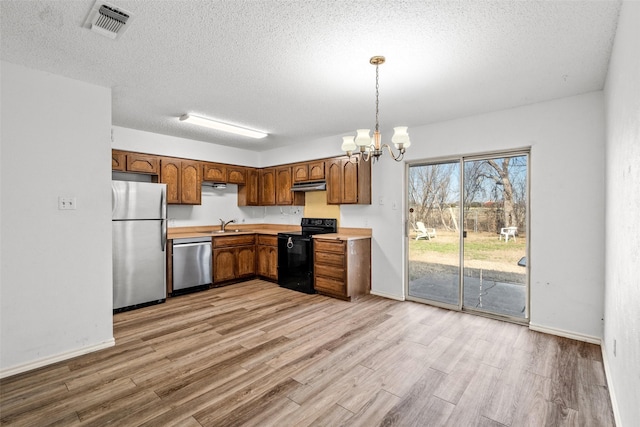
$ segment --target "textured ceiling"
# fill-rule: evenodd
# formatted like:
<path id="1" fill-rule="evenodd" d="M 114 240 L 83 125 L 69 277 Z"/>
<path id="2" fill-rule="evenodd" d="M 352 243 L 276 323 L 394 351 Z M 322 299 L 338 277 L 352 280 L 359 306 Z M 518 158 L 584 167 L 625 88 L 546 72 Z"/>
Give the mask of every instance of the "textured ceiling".
<path id="1" fill-rule="evenodd" d="M 620 6 L 618 1 L 423 1 L 231 0 L 227 1 L 109 0 L 111 4 L 131 12 L 135 18 L 125 33 L 114 41 L 82 27 L 95 0 L 0 1 L 2 60 L 112 88 L 114 125 L 260 151 L 322 137 L 349 133 L 357 128 L 373 128 L 375 120 L 375 68 L 367 62 L 372 55 L 385 55 L 388 61 L 380 67 L 380 126 L 384 129 L 399 125 L 414 126 L 603 89 Z M 186 112 L 212 117 L 230 123 L 266 131 L 271 135 L 261 140 L 237 137 L 179 122 L 177 117 Z"/>

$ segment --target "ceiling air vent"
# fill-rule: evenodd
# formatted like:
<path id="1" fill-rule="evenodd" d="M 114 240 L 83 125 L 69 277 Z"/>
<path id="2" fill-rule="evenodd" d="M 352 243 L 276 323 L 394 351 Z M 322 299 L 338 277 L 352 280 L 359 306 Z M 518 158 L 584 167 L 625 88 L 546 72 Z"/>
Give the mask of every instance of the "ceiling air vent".
<path id="1" fill-rule="evenodd" d="M 112 39 L 116 39 L 122 35 L 130 25 L 133 17 L 131 13 L 108 3 L 98 0 L 94 5 L 85 22 L 84 26 L 97 33 Z"/>

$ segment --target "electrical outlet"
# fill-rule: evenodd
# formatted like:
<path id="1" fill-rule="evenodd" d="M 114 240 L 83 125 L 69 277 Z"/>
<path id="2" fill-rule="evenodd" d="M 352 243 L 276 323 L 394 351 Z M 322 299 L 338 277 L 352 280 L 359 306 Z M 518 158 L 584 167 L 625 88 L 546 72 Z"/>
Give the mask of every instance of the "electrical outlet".
<path id="1" fill-rule="evenodd" d="M 75 210 L 76 208 L 76 198 L 74 197 L 58 197 L 58 209 L 61 210 Z"/>
<path id="2" fill-rule="evenodd" d="M 379 205 L 384 205 L 384 199 L 381 195 L 381 197 L 379 197 Z"/>
<path id="3" fill-rule="evenodd" d="M 397 201 L 393 201 L 392 204 L 392 208 L 393 210 L 397 210 Z"/>

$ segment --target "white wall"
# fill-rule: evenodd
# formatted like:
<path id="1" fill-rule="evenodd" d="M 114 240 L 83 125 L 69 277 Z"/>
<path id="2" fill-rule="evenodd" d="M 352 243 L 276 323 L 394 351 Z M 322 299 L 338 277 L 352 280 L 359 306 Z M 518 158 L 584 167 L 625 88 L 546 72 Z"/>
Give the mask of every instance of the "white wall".
<path id="1" fill-rule="evenodd" d="M 640 206 L 640 2 L 623 2 L 620 14 L 614 47 L 605 88 L 607 127 L 606 162 L 606 231 L 604 235 L 606 246 L 605 330 L 603 344 L 609 389 L 613 399 L 617 425 L 624 426 L 636 426 L 640 417 Z"/>
<path id="2" fill-rule="evenodd" d="M 110 152 L 111 94 L 109 89 L 3 62 L 1 66 L 1 180 L 0 241 L 1 246 L 0 299 L 0 377 L 113 344 L 110 191 L 111 168 L 105 160 Z M 58 196 L 76 197 L 77 210 L 58 210 Z"/>
<path id="3" fill-rule="evenodd" d="M 168 205 L 168 214 L 170 226 L 220 225 L 220 219 L 227 221 L 234 219 L 238 223 L 254 224 L 264 222 L 264 207 L 237 207 L 237 185 L 230 184 L 224 189 L 214 189 L 203 185 L 202 194 L 201 205 Z"/>
<path id="4" fill-rule="evenodd" d="M 148 132 L 113 125 L 112 148 L 116 149 L 197 160 L 216 162 L 255 167 L 260 165 L 260 153 L 252 151 L 210 143 Z"/>

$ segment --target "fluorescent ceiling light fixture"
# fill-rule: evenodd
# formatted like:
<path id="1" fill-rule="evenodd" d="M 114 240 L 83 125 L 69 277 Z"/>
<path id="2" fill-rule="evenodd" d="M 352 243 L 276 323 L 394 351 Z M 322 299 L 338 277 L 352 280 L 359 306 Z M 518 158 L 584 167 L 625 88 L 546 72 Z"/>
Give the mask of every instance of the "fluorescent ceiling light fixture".
<path id="1" fill-rule="evenodd" d="M 259 139 L 266 137 L 268 134 L 263 132 L 240 127 L 191 114 L 183 114 L 179 120 L 181 121 L 218 130 L 248 137 Z"/>

